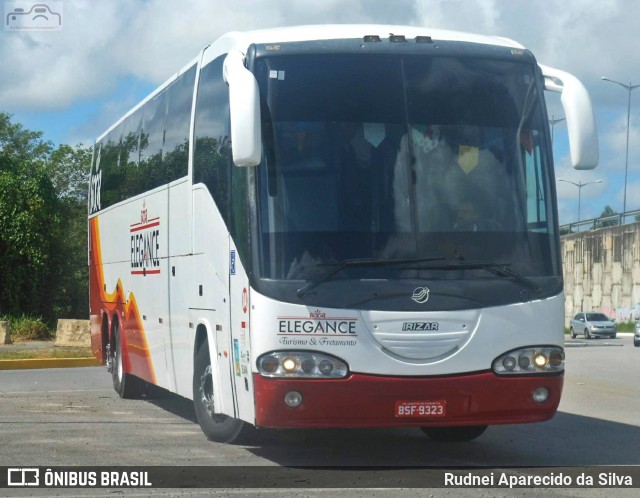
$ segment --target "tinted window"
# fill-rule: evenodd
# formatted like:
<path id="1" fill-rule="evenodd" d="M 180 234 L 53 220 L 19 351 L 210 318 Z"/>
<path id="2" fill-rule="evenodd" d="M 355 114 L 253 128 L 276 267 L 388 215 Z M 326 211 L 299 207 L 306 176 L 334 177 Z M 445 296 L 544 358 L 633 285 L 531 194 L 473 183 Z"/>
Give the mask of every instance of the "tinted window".
<path id="1" fill-rule="evenodd" d="M 102 182 L 101 207 L 105 208 L 120 201 L 120 188 L 122 183 L 123 177 L 120 167 L 120 146 L 122 131 L 122 123 L 109 133 L 101 142 L 103 144 L 101 150 L 100 167 L 102 170 Z"/>
<path id="2" fill-rule="evenodd" d="M 204 183 L 208 188 L 218 207 L 225 221 L 229 222 L 229 190 L 231 167 L 230 152 L 228 94 L 228 88 L 222 77 L 222 68 L 224 57 L 220 57 L 203 68 L 200 77 L 196 108 L 195 133 L 194 168 L 194 183 Z"/>
<path id="3" fill-rule="evenodd" d="M 141 184 L 142 180 L 138 171 L 140 134 L 142 116 L 142 112 L 140 109 L 125 120 L 123 124 L 123 128 L 120 157 L 120 166 L 122 179 L 119 196 L 120 201 L 137 194 L 144 190 L 144 185 Z"/>
<path id="4" fill-rule="evenodd" d="M 167 93 L 166 90 L 157 95 L 144 105 L 142 130 L 140 142 L 140 165 L 139 167 L 141 174 L 144 178 L 145 190 L 150 190 L 164 183 L 164 176 L 162 172 L 162 157 L 164 137 L 164 129 L 166 110 L 166 97 Z"/>
<path id="5" fill-rule="evenodd" d="M 189 139 L 189 130 L 196 69 L 194 66 L 179 77 L 168 88 L 168 107 L 165 125 L 165 135 L 163 159 L 165 174 L 165 183 L 187 175 L 188 169 Z"/>
<path id="6" fill-rule="evenodd" d="M 103 171 L 100 184 L 100 209 L 170 182 L 188 174 L 189 134 L 194 81 L 196 68 L 194 66 L 161 92 L 151 99 L 97 143 L 93 169 L 95 174 L 99 169 Z"/>

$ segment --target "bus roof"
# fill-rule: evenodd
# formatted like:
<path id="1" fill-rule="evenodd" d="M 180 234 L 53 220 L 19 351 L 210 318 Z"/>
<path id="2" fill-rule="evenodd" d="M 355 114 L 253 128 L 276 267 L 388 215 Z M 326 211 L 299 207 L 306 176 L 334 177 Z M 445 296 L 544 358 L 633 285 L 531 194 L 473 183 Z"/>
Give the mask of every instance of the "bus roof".
<path id="1" fill-rule="evenodd" d="M 429 36 L 435 41 L 458 41 L 502 46 L 523 49 L 524 47 L 516 42 L 507 38 L 474 34 L 463 32 L 434 29 L 416 26 L 365 24 L 328 24 L 326 25 L 303 25 L 242 32 L 238 31 L 229 32 L 221 37 L 220 41 L 227 39 L 233 47 L 232 48 L 243 51 L 253 43 L 268 43 L 306 41 L 336 39 L 361 38 L 368 35 L 377 35 L 382 39 L 387 38 L 391 35 L 404 35 L 408 40 L 420 36 Z"/>

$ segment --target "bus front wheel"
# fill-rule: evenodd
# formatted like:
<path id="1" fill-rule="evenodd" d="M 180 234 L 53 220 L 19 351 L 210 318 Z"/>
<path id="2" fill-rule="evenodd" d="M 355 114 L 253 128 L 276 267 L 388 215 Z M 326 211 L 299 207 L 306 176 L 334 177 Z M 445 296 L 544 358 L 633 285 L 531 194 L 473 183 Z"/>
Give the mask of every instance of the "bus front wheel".
<path id="1" fill-rule="evenodd" d="M 448 442 L 461 442 L 470 441 L 480 436 L 484 433 L 488 426 L 484 425 L 479 426 L 427 427 L 421 427 L 421 430 L 431 439 L 435 441 Z"/>
<path id="2" fill-rule="evenodd" d="M 196 417 L 201 429 L 209 440 L 222 443 L 238 443 L 248 435 L 251 429 L 249 425 L 238 419 L 215 412 L 214 402 L 212 369 L 210 360 L 208 344 L 204 342 L 199 348 L 195 359 L 193 385 L 193 398 Z"/>

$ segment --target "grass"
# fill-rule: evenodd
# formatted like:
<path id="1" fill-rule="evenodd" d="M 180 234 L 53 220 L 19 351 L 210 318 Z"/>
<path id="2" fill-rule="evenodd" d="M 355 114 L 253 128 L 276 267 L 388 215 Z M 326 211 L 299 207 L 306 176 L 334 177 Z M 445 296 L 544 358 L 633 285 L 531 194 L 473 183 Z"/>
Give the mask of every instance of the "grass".
<path id="1" fill-rule="evenodd" d="M 629 321 L 627 322 L 616 322 L 616 328 L 618 332 L 634 332 L 635 330 L 635 326 L 636 322 L 634 321 Z"/>
<path id="2" fill-rule="evenodd" d="M 52 345 L 51 348 L 40 349 L 20 350 L 12 351 L 10 350 L 0 351 L 0 360 L 38 359 L 67 358 L 87 358 L 93 356 L 90 347 L 57 347 Z"/>
<path id="3" fill-rule="evenodd" d="M 36 318 L 22 315 L 21 317 L 2 316 L 0 320 L 10 322 L 11 339 L 16 342 L 38 340 L 49 340 L 53 338 L 54 334 L 43 321 L 41 318 Z"/>

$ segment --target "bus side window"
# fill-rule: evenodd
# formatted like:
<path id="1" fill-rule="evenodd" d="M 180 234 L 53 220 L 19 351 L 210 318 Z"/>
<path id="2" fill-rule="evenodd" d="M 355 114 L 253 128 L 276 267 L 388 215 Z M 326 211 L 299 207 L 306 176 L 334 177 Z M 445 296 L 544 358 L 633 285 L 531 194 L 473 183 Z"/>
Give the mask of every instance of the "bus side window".
<path id="1" fill-rule="evenodd" d="M 545 188 L 544 185 L 547 180 L 545 176 L 540 152 L 538 132 L 533 130 L 530 134 L 530 144 L 529 148 L 522 151 L 524 156 L 526 183 L 527 213 L 527 222 L 530 231 L 546 231 L 547 227 L 547 201 L 544 197 Z"/>
<path id="2" fill-rule="evenodd" d="M 230 223 L 229 210 L 229 194 L 231 170 L 229 124 L 229 105 L 228 88 L 223 79 L 222 68 L 225 56 L 221 56 L 202 68 L 200 77 L 196 105 L 193 183 L 205 183 L 228 227 Z"/>
<path id="3" fill-rule="evenodd" d="M 101 208 L 103 209 L 120 201 L 120 190 L 122 179 L 119 166 L 120 160 L 120 147 L 123 124 L 121 124 L 111 131 L 103 141 L 104 145 L 102 146 L 100 167 L 102 171 Z"/>
<path id="4" fill-rule="evenodd" d="M 141 127 L 142 113 L 140 109 L 124 120 L 120 157 L 121 182 L 118 200 L 123 200 L 138 194 L 144 190 L 140 184 L 140 178 L 138 174 L 140 134 Z"/>
<path id="5" fill-rule="evenodd" d="M 189 131 L 196 70 L 194 65 L 174 81 L 168 88 L 168 103 L 167 116 L 165 122 L 165 136 L 163 160 L 165 177 L 163 183 L 167 183 L 187 175 L 188 171 L 189 141 Z"/>
<path id="6" fill-rule="evenodd" d="M 140 160 L 139 169 L 140 175 L 144 184 L 142 190 L 150 190 L 164 183 L 164 178 L 162 174 L 162 157 L 166 108 L 166 99 L 167 93 L 165 89 L 144 105 L 142 128 L 140 143 Z"/>

